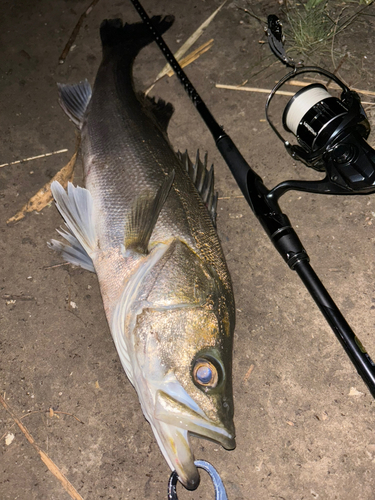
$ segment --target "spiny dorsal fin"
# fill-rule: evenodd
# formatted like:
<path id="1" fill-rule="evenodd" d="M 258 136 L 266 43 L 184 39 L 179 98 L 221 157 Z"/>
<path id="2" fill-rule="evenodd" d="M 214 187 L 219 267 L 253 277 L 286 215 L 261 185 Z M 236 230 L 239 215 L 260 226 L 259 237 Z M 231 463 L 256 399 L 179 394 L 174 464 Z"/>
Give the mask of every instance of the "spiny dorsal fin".
<path id="1" fill-rule="evenodd" d="M 181 160 L 186 170 L 207 208 L 212 219 L 214 226 L 216 227 L 217 204 L 218 194 L 214 192 L 214 175 L 213 164 L 208 171 L 207 166 L 207 152 L 205 155 L 204 162 L 200 161 L 199 150 L 197 152 L 195 163 L 190 160 L 187 150 L 182 154 L 179 150 L 177 153 L 178 158 Z"/>
<path id="2" fill-rule="evenodd" d="M 137 198 L 126 219 L 125 228 L 125 251 L 131 250 L 141 254 L 148 254 L 148 247 L 151 236 L 163 206 L 166 200 L 172 185 L 175 173 L 174 169 L 166 177 L 156 194 L 152 194 L 148 193 L 142 194 Z"/>
<path id="3" fill-rule="evenodd" d="M 64 111 L 77 127 L 81 130 L 84 116 L 92 94 L 91 86 L 87 80 L 86 80 L 74 85 L 60 84 L 58 82 L 59 96 L 59 102 Z"/>
<path id="4" fill-rule="evenodd" d="M 161 99 L 160 98 L 156 101 L 155 97 L 145 96 L 144 102 L 147 109 L 152 113 L 163 132 L 167 132 L 168 125 L 174 111 L 174 108 L 172 104 Z"/>

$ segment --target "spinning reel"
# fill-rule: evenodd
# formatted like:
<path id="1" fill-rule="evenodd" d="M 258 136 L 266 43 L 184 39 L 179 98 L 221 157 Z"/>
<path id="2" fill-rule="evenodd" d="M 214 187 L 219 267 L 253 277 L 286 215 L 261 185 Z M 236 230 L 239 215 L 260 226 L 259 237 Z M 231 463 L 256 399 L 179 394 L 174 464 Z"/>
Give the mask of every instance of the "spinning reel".
<path id="1" fill-rule="evenodd" d="M 269 124 L 292 158 L 302 162 L 307 166 L 321 172 L 326 172 L 326 177 L 318 181 L 285 181 L 270 190 L 269 196 L 277 199 L 289 189 L 318 193 L 347 195 L 356 194 L 367 194 L 375 192 L 375 151 L 366 141 L 370 132 L 370 125 L 358 94 L 349 88 L 336 76 L 328 71 L 318 67 L 303 67 L 300 62 L 298 66 L 286 54 L 283 47 L 281 24 L 276 16 L 268 16 L 268 26 L 266 30 L 271 51 L 285 64 L 293 68 L 291 72 L 282 78 L 271 91 L 266 104 L 266 117 Z M 331 95 L 325 86 L 319 83 L 310 84 L 299 91 L 291 98 L 282 115 L 282 122 L 285 130 L 296 137 L 298 144 L 293 145 L 282 136 L 270 119 L 269 112 L 270 103 L 278 90 L 289 80 L 305 73 L 317 73 L 335 82 L 342 91 L 340 99 Z"/>

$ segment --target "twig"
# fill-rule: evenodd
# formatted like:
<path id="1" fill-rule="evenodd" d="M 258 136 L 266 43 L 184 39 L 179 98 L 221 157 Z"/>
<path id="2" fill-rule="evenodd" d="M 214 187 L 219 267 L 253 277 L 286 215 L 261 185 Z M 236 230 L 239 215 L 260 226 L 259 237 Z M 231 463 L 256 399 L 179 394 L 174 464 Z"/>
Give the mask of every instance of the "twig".
<path id="1" fill-rule="evenodd" d="M 174 56 L 179 63 L 185 54 L 190 48 L 199 38 L 204 32 L 217 14 L 222 8 L 225 4 L 227 0 L 225 0 L 198 28 L 175 53 Z M 149 93 L 155 84 L 159 80 L 172 69 L 168 62 L 158 74 L 155 79 L 152 85 L 145 91 L 145 96 Z"/>
<path id="2" fill-rule="evenodd" d="M 189 65 L 210 49 L 211 49 L 214 41 L 215 40 L 211 39 L 206 42 L 183 58 L 179 60 L 179 64 L 181 68 L 183 68 Z M 163 73 L 160 77 L 156 79 L 150 87 L 145 91 L 146 97 L 153 88 L 160 80 L 166 76 L 171 77 L 175 74 L 174 70 L 170 68 L 170 71 Z"/>
<path id="3" fill-rule="evenodd" d="M 47 409 L 49 410 L 40 410 L 30 411 L 24 415 L 20 417 L 20 421 L 31 415 L 35 414 L 44 413 L 48 413 L 52 419 L 54 415 L 58 416 L 58 414 L 61 414 L 73 417 L 75 419 L 80 423 L 84 425 L 84 422 L 74 415 L 66 412 L 59 411 L 55 411 L 51 408 Z M 7 435 L 8 431 L 7 431 L 0 437 L 0 441 Z M 10 427 L 11 430 L 16 424 L 15 421 Z"/>
<path id="4" fill-rule="evenodd" d="M 211 39 L 210 40 L 206 42 L 179 61 L 180 66 L 183 68 L 190 64 L 200 57 L 203 54 L 208 51 L 212 46 L 214 41 L 215 40 Z M 171 69 L 167 74 L 168 77 L 172 77 L 175 74 L 173 69 Z"/>
<path id="5" fill-rule="evenodd" d="M 243 195 L 240 195 L 236 196 L 228 196 L 218 197 L 218 200 L 223 200 L 238 199 L 243 198 Z"/>
<path id="6" fill-rule="evenodd" d="M 252 17 L 260 22 L 263 26 L 267 25 L 267 21 L 262 19 L 251 12 L 247 9 L 239 6 L 240 5 L 236 5 L 234 6 L 238 8 L 237 9 L 241 10 Z"/>
<path id="7" fill-rule="evenodd" d="M 337 18 L 337 19 L 334 25 L 334 28 L 332 36 L 331 51 L 331 57 L 333 65 L 334 70 L 333 73 L 334 75 L 338 74 L 342 80 L 342 78 L 340 74 L 339 75 L 339 70 L 343 63 L 347 55 L 347 52 L 341 60 L 337 67 L 336 66 L 334 56 L 334 43 L 338 25 L 340 18 L 344 11 L 347 7 L 344 7 L 341 11 Z M 331 82 L 330 78 L 327 83 L 327 87 L 330 82 Z M 343 79 L 342 81 L 348 86 L 346 82 Z"/>
<path id="8" fill-rule="evenodd" d="M 373 1 L 363 7 L 352 15 L 345 21 L 344 22 L 340 28 L 336 33 L 336 35 L 340 33 L 350 25 L 351 23 L 355 21 L 355 19 L 361 15 L 367 15 L 362 12 L 365 10 L 373 4 Z"/>
<path id="9" fill-rule="evenodd" d="M 1 298 L 5 300 L 14 300 L 27 301 L 31 301 L 36 300 L 35 297 L 31 296 L 27 296 L 20 294 L 19 295 L 15 294 L 4 294 Z"/>
<path id="10" fill-rule="evenodd" d="M 77 420 L 79 423 L 84 424 L 84 422 L 82 421 L 77 417 L 73 414 L 66 412 L 60 411 L 56 411 L 51 407 L 47 410 L 38 410 L 30 411 L 26 414 L 19 418 L 21 420 L 25 418 L 30 415 L 40 413 L 47 413 L 50 415 L 51 419 L 55 414 L 58 415 L 60 414 L 70 416 Z"/>
<path id="11" fill-rule="evenodd" d="M 215 84 L 216 88 L 232 90 L 245 91 L 247 92 L 264 93 L 268 94 L 272 91 L 269 89 L 257 88 L 251 87 L 239 86 L 229 85 L 219 84 Z M 277 91 L 276 94 L 288 96 L 294 96 L 295 94 L 294 92 L 284 91 Z"/>
<path id="12" fill-rule="evenodd" d="M 39 454 L 40 458 L 50 471 L 59 481 L 63 487 L 73 500 L 83 500 L 83 498 L 69 481 L 64 475 L 58 467 L 51 459 L 36 443 L 34 439 L 26 427 L 25 427 L 9 405 L 7 403 L 0 394 L 0 401 L 3 406 L 12 418 L 17 425 L 28 441 L 37 452 Z"/>
<path id="13" fill-rule="evenodd" d="M 84 422 L 82 421 L 77 417 L 73 414 L 67 413 L 69 412 L 55 411 L 51 408 L 47 411 L 51 414 L 51 410 L 52 410 L 54 414 L 61 414 L 73 417 L 75 419 L 80 423 L 84 425 Z"/>
<path id="14" fill-rule="evenodd" d="M 68 265 L 70 265 L 69 261 L 64 263 L 48 266 L 43 267 L 44 270 L 57 268 L 60 267 Z"/>
<path id="15" fill-rule="evenodd" d="M 254 364 L 251 364 L 243 379 L 243 383 L 246 383 L 248 380 L 251 374 L 254 369 Z"/>
<path id="16" fill-rule="evenodd" d="M 348 53 L 346 52 L 341 58 L 338 64 L 333 72 L 334 75 L 337 75 L 342 66 L 344 62 L 347 58 L 348 57 Z M 331 79 L 330 78 L 327 82 L 327 88 L 333 83 Z M 332 53 L 332 57 L 334 57 L 333 55 L 333 51 Z"/>
<path id="17" fill-rule="evenodd" d="M 309 85 L 310 85 L 310 83 L 297 80 L 290 80 L 287 84 L 294 86 L 298 86 L 303 87 Z M 375 91 L 364 90 L 352 87 L 351 90 L 353 90 L 358 93 L 369 96 L 375 96 Z M 342 88 L 338 85 L 334 83 L 330 84 L 330 88 L 337 89 Z"/>
<path id="18" fill-rule="evenodd" d="M 61 150 L 56 151 L 48 153 L 47 153 L 32 157 L 24 159 L 6 163 L 0 165 L 0 168 L 7 166 L 18 164 L 46 157 L 52 156 L 52 155 L 64 153 L 68 151 L 68 149 L 63 149 Z"/>
<path id="19" fill-rule="evenodd" d="M 77 36 L 85 18 L 89 15 L 91 11 L 95 6 L 98 2 L 100 0 L 93 0 L 93 1 L 85 11 L 80 17 L 66 45 L 59 58 L 59 64 L 63 64 Z"/>

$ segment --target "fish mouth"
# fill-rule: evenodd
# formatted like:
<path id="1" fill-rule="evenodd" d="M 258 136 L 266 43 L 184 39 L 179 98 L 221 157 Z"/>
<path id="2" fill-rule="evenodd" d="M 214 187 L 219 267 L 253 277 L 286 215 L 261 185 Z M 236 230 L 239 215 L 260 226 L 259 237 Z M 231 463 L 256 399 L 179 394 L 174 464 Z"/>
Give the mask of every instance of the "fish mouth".
<path id="1" fill-rule="evenodd" d="M 189 434 L 199 437 L 211 440 L 221 445 L 226 449 L 230 450 L 235 448 L 234 426 L 232 422 L 228 425 L 229 430 L 221 424 L 217 424 L 211 421 L 197 406 L 193 409 L 163 391 L 159 390 L 156 395 L 155 416 L 156 420 L 152 426 L 159 445 L 166 459 L 172 470 L 176 470 L 180 482 L 188 489 L 193 490 L 198 487 L 200 479 L 197 468 L 194 463 L 194 457 L 190 447 Z"/>

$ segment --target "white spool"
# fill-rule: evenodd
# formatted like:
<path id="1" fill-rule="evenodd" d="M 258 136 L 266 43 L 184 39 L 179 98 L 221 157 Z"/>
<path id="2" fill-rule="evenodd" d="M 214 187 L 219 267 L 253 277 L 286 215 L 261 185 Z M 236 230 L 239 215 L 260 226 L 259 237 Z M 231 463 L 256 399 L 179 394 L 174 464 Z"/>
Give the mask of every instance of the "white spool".
<path id="1" fill-rule="evenodd" d="M 295 135 L 297 135 L 297 129 L 300 122 L 306 113 L 317 103 L 332 96 L 328 92 L 326 89 L 320 86 L 313 86 L 315 87 L 303 89 L 299 95 L 296 94 L 290 103 L 287 111 L 285 123 L 290 131 Z"/>

